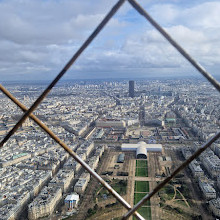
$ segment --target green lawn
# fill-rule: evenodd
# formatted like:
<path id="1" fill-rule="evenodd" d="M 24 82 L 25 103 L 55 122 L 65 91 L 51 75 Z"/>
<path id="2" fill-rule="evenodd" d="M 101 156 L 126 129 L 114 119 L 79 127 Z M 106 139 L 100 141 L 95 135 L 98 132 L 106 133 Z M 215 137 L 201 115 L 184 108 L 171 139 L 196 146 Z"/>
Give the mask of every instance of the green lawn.
<path id="1" fill-rule="evenodd" d="M 160 196 L 164 201 L 169 200 L 171 200 L 172 199 L 174 195 L 174 191 L 173 186 L 172 186 L 168 184 L 160 190 Z"/>
<path id="2" fill-rule="evenodd" d="M 151 208 L 149 207 L 142 207 L 137 210 L 139 214 L 140 214 L 147 220 L 151 220 L 152 219 L 151 216 Z M 137 220 L 135 219 L 137 218 L 133 217 L 134 220 Z"/>
<path id="3" fill-rule="evenodd" d="M 184 201 L 182 200 L 176 200 L 173 202 L 183 206 L 188 207 Z"/>
<path id="4" fill-rule="evenodd" d="M 147 167 L 147 160 L 136 160 L 136 167 Z"/>
<path id="5" fill-rule="evenodd" d="M 149 194 L 149 182 L 147 181 L 135 181 L 135 187 L 134 200 L 134 204 L 137 204 L 148 192 Z M 136 160 L 136 171 L 135 176 L 147 177 L 148 175 L 148 167 L 147 160 Z M 148 201 L 144 203 L 144 207 L 139 208 L 138 211 L 146 220 L 151 220 L 151 211 L 150 202 L 148 199 Z M 136 219 L 135 217 L 132 219 Z"/>
<path id="6" fill-rule="evenodd" d="M 135 176 L 148 177 L 148 171 L 147 160 L 136 160 L 136 171 Z"/>
<path id="7" fill-rule="evenodd" d="M 120 180 L 117 179 L 113 180 L 109 183 L 114 190 L 121 195 L 125 195 L 127 190 L 127 181 L 123 180 Z M 99 186 L 97 190 L 97 192 L 99 191 L 98 197 L 99 199 L 103 199 L 103 194 L 105 194 L 109 196 L 110 197 L 112 197 L 112 194 L 105 188 L 101 186 Z M 101 191 L 98 190 L 102 189 L 101 190 Z"/>
<path id="8" fill-rule="evenodd" d="M 135 181 L 135 192 L 149 192 L 149 182 L 147 181 Z"/>
<path id="9" fill-rule="evenodd" d="M 146 177 L 148 177 L 148 169 L 144 167 L 140 168 L 137 168 L 136 166 L 136 171 L 135 176 Z"/>
<path id="10" fill-rule="evenodd" d="M 136 204 L 148 193 L 135 193 L 134 196 L 134 204 Z M 148 201 L 144 203 L 144 206 L 150 206 L 150 202 L 148 199 Z"/>

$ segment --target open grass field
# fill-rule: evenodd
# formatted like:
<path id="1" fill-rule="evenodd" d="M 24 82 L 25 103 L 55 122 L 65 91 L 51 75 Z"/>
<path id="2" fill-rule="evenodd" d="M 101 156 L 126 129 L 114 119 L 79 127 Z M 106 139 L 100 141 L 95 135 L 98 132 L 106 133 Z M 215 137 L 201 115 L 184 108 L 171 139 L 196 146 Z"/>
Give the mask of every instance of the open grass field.
<path id="1" fill-rule="evenodd" d="M 147 160 L 136 160 L 136 167 L 147 167 Z"/>
<path id="2" fill-rule="evenodd" d="M 149 182 L 147 181 L 135 181 L 135 192 L 149 192 Z"/>
<path id="3" fill-rule="evenodd" d="M 116 180 L 112 180 L 112 182 L 110 182 L 111 187 L 118 193 L 121 195 L 125 195 L 127 190 L 127 182 L 126 180 L 122 180 L 114 179 Z M 99 186 L 97 189 L 98 194 L 97 196 L 99 200 L 102 200 L 105 196 L 105 198 L 109 197 L 108 198 L 112 197 L 112 196 L 107 189 L 100 185 Z"/>
<path id="4" fill-rule="evenodd" d="M 149 207 L 142 207 L 137 210 L 139 214 L 140 214 L 147 220 L 151 220 L 152 219 L 151 216 L 151 208 Z M 133 220 L 136 220 L 135 216 L 134 218 L 133 216 Z"/>
<path id="5" fill-rule="evenodd" d="M 160 190 L 160 196 L 163 201 L 170 200 L 172 199 L 174 195 L 174 191 L 173 186 L 172 186 L 168 184 Z"/>
<path id="6" fill-rule="evenodd" d="M 135 181 L 135 187 L 134 200 L 134 204 L 137 204 L 149 191 L 149 182 L 147 181 Z M 142 216 L 146 218 L 144 219 L 151 219 L 151 208 L 149 207 L 145 207 L 145 206 L 149 206 L 151 205 L 149 199 L 144 205 L 144 207 L 140 208 L 139 211 L 140 212 L 142 212 Z"/>
<path id="7" fill-rule="evenodd" d="M 136 169 L 135 176 L 146 177 L 148 177 L 148 169 L 147 160 L 136 160 Z"/>
<path id="8" fill-rule="evenodd" d="M 149 182 L 147 181 L 135 181 L 135 187 L 134 200 L 134 204 L 137 204 L 148 192 L 149 194 Z M 147 160 L 136 160 L 136 169 L 135 176 L 146 177 L 148 177 L 148 167 Z M 150 201 L 147 201 L 144 205 L 144 206 L 138 209 L 138 212 L 147 220 L 151 220 L 151 212 Z M 134 217 L 133 217 L 133 220 L 137 219 Z"/>
<path id="9" fill-rule="evenodd" d="M 148 172 L 147 168 L 136 168 L 136 172 L 135 176 L 146 177 L 148 176 Z"/>
<path id="10" fill-rule="evenodd" d="M 134 196 L 134 204 L 136 204 L 148 193 L 135 193 Z M 144 203 L 144 206 L 150 206 L 150 202 L 148 199 L 148 201 Z"/>

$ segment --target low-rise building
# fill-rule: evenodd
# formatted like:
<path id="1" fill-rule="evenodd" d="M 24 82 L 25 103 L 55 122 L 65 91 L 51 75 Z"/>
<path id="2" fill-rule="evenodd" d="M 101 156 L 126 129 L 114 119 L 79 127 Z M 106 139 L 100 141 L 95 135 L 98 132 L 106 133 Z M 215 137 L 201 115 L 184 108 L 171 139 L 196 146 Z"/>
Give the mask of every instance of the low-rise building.
<path id="1" fill-rule="evenodd" d="M 209 200 L 211 199 L 215 199 L 216 197 L 216 190 L 207 182 L 200 179 L 199 180 L 199 186 L 205 198 L 205 199 Z"/>
<path id="2" fill-rule="evenodd" d="M 76 184 L 75 183 L 74 190 L 76 193 L 83 194 L 87 186 L 90 179 L 90 174 L 88 173 L 83 173 L 80 177 Z"/>
<path id="3" fill-rule="evenodd" d="M 204 176 L 204 172 L 200 165 L 199 164 L 196 160 L 193 160 L 189 165 L 189 167 L 192 173 L 195 177 L 203 177 Z"/>
<path id="4" fill-rule="evenodd" d="M 31 220 L 36 219 L 47 216 L 51 215 L 62 198 L 62 191 L 60 187 L 44 187 L 40 194 L 28 205 L 28 218 Z"/>
<path id="5" fill-rule="evenodd" d="M 182 154 L 186 160 L 187 159 L 192 155 L 192 153 L 189 148 L 182 148 L 181 150 Z"/>
<path id="6" fill-rule="evenodd" d="M 66 192 L 69 189 L 70 185 L 72 182 L 74 178 L 74 171 L 68 170 L 60 170 L 54 178 L 49 182 L 49 186 L 53 187 L 58 186 L 62 189 L 62 192 Z"/>
<path id="7" fill-rule="evenodd" d="M 65 199 L 64 201 L 65 205 L 68 209 L 72 209 L 76 207 L 77 207 L 79 200 L 79 195 L 77 193 L 73 193 L 75 194 L 68 195 Z"/>
<path id="8" fill-rule="evenodd" d="M 131 143 L 127 144 L 123 143 L 121 146 L 121 150 L 124 151 L 136 151 L 136 157 L 139 159 L 144 159 L 142 158 L 147 159 L 147 154 L 148 150 L 150 152 L 162 152 L 163 150 L 163 148 L 161 144 L 146 144 L 146 143 L 142 141 L 135 144 L 129 144 Z"/>
<path id="9" fill-rule="evenodd" d="M 218 199 L 213 199 L 209 201 L 209 207 L 210 209 L 216 217 L 220 217 L 220 198 L 216 198 Z"/>
<path id="10" fill-rule="evenodd" d="M 99 156 L 100 159 L 103 153 L 104 153 L 105 147 L 106 146 L 102 145 L 97 147 L 96 148 L 94 155 L 95 156 Z"/>
<path id="11" fill-rule="evenodd" d="M 99 156 L 94 156 L 90 158 L 88 164 L 94 171 L 96 168 L 97 168 L 99 160 Z"/>
<path id="12" fill-rule="evenodd" d="M 217 177 L 219 175 L 220 171 L 220 160 L 216 155 L 212 155 L 214 156 L 206 157 L 203 159 L 203 165 L 204 165 L 206 169 L 212 177 L 213 178 Z"/>
<path id="13" fill-rule="evenodd" d="M 87 186 L 88 182 L 86 179 L 82 178 L 80 178 L 77 182 L 74 187 L 74 191 L 77 193 L 82 194 L 85 190 Z"/>
<path id="14" fill-rule="evenodd" d="M 100 119 L 96 121 L 96 126 L 99 127 L 126 127 L 126 122 L 122 120 L 116 119 L 112 119 L 102 118 L 104 119 Z"/>

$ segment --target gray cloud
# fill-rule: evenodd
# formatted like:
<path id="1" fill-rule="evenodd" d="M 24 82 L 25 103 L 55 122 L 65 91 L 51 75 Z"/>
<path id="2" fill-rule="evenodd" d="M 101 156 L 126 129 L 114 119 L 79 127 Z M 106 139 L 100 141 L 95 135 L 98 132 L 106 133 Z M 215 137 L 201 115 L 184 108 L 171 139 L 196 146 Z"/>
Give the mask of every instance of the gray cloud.
<path id="1" fill-rule="evenodd" d="M 51 79 L 63 66 L 102 19 L 113 3 L 112 1 L 85 1 L 59 0 L 55 1 L 29 0 L 6 0 L 0 2 L 0 80 L 15 79 L 43 79 L 41 78 Z M 143 24 L 142 18 L 134 12 L 127 3 L 124 6 L 92 44 L 85 52 L 67 74 L 64 78 L 84 77 L 82 78 L 115 77 L 126 77 L 134 74 L 139 77 L 149 74 L 187 74 L 194 71 L 190 66 L 163 38 L 158 32 L 148 25 Z M 219 28 L 220 24 L 220 2 L 203 2 L 188 6 L 181 5 L 176 1 L 171 1 L 166 4 L 162 1 L 142 1 L 149 11 L 182 46 L 212 72 L 217 73 L 220 60 L 220 53 L 218 49 L 220 45 L 220 32 Z"/>

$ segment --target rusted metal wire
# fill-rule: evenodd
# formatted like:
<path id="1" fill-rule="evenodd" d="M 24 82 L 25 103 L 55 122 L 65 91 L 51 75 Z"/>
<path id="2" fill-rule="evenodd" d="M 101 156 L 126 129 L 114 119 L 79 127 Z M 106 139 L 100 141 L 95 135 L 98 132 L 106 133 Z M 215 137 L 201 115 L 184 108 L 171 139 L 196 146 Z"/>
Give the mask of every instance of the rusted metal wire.
<path id="1" fill-rule="evenodd" d="M 0 149 L 7 141 L 17 130 L 22 124 L 25 120 L 37 107 L 61 78 L 72 65 L 82 53 L 94 39 L 104 27 L 112 17 L 118 10 L 126 0 L 119 0 L 113 7 L 94 31 L 92 33 L 73 56 L 51 83 L 38 98 L 33 104 L 24 114 L 21 118 L 9 132 L 1 142 L 0 145 Z"/>
<path id="2" fill-rule="evenodd" d="M 53 139 L 67 152 L 78 162 L 95 178 L 115 197 L 126 209 L 130 210 L 131 208 L 130 204 L 127 203 L 111 186 L 107 183 L 92 169 L 91 169 L 89 165 L 87 164 L 73 151 L 60 139 L 43 123 L 33 114 L 31 113 L 29 117 L 39 125 L 49 136 Z M 0 84 L 0 90 L 10 99 L 25 112 L 28 110 L 22 103 L 18 100 L 5 88 Z M 144 219 L 140 214 L 136 212 L 135 214 L 136 218 L 140 220 L 144 220 Z"/>
<path id="3" fill-rule="evenodd" d="M 220 137 L 220 131 L 212 138 L 208 141 L 189 158 L 184 162 L 168 177 L 157 186 L 155 188 L 151 193 L 147 195 L 132 208 L 124 199 L 93 170 L 74 152 L 61 140 L 44 124 L 35 116 L 32 113 L 66 72 L 104 27 L 126 0 L 119 0 L 105 17 L 103 20 L 79 49 L 61 71 L 51 83 L 33 104 L 29 110 L 22 104 L 8 91 L 0 84 L 0 90 L 9 98 L 22 109 L 25 113 L 12 129 L 9 132 L 0 144 L 0 148 L 6 143 L 8 139 L 12 136 L 25 120 L 28 116 L 32 119 L 52 138 L 79 163 L 94 177 L 125 207 L 129 211 L 124 215 L 122 219 L 128 219 L 131 215 L 135 215 L 137 219 L 145 219 L 135 211 L 142 206 L 144 202 L 148 200 L 154 195 L 166 184 L 178 173 L 187 166 L 190 162 L 196 158 L 204 151 L 215 141 Z M 131 5 L 153 25 L 180 53 L 220 92 L 220 86 L 219 82 L 214 79 L 211 74 L 210 74 L 197 62 L 175 41 L 171 37 L 157 22 L 153 20 L 149 14 L 134 0 L 128 0 Z"/>
<path id="4" fill-rule="evenodd" d="M 128 0 L 131 5 L 143 16 L 162 34 L 160 35 L 163 35 L 175 49 L 179 51 L 181 55 L 187 59 L 205 78 L 220 92 L 220 84 L 211 74 L 206 71 L 204 67 L 203 67 L 196 61 L 179 45 L 163 28 L 147 13 L 145 9 L 144 9 L 134 0 Z"/>
<path id="5" fill-rule="evenodd" d="M 215 135 L 209 140 L 200 148 L 190 157 L 185 161 L 168 177 L 155 187 L 153 191 L 144 197 L 129 211 L 124 215 L 122 219 L 126 219 L 129 217 L 139 208 L 148 200 L 154 195 L 163 187 L 177 174 L 182 170 L 188 165 L 203 152 L 213 143 L 219 138 L 220 138 L 220 132 L 219 132 Z"/>

